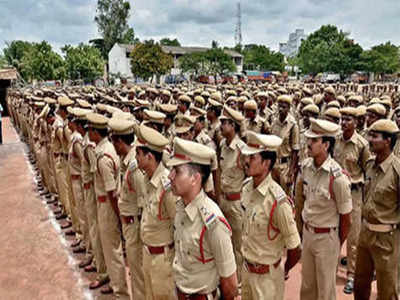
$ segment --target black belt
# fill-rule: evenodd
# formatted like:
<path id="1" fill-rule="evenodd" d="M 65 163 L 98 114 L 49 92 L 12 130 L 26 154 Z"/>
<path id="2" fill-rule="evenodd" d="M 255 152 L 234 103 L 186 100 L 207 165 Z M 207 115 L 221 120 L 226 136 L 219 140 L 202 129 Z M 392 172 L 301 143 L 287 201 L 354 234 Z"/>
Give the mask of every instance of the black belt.
<path id="1" fill-rule="evenodd" d="M 364 183 L 359 182 L 361 183 L 352 183 L 351 186 L 351 190 L 357 190 L 361 188 L 362 188 L 363 184 Z"/>

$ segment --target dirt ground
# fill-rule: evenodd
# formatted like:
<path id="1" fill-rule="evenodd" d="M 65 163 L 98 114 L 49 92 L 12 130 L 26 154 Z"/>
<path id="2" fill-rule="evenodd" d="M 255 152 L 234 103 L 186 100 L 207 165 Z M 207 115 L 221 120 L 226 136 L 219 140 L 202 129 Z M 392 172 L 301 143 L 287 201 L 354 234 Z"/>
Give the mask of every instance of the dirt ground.
<path id="1" fill-rule="evenodd" d="M 2 214 L 0 221 L 0 299 L 39 299 L 43 300 L 50 299 L 92 299 L 107 300 L 113 297 L 101 295 L 98 290 L 93 292 L 88 289 L 89 282 L 94 279 L 95 274 L 82 271 L 77 265 L 83 258 L 83 254 L 73 254 L 69 245 L 73 239 L 64 235 L 52 212 L 56 208 L 52 205 L 48 205 L 36 192 L 32 169 L 26 156 L 27 148 L 25 144 L 20 141 L 8 118 L 3 118 L 3 145 L 0 145 L 0 210 Z M 301 282 L 301 265 L 299 264 L 290 272 L 290 277 L 286 284 L 286 299 L 291 300 L 299 299 L 299 294 Z M 337 282 L 337 299 L 353 299 L 353 295 L 346 295 L 342 292 L 345 281 L 345 268 L 339 267 Z M 372 299 L 376 299 L 376 287 L 374 283 Z"/>

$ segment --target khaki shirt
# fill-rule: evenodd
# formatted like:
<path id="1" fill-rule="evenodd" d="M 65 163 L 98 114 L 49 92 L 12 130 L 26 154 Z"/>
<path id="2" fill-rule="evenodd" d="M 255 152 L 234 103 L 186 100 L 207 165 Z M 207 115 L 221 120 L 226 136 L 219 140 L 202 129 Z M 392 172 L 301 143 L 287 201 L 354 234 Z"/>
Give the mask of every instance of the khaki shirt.
<path id="1" fill-rule="evenodd" d="M 244 136 L 246 135 L 246 131 L 252 131 L 256 133 L 262 133 L 262 131 L 264 128 L 264 123 L 267 121 L 261 117 L 257 114 L 254 120 L 246 119 L 244 120 L 243 125 L 241 129 L 241 135 Z"/>
<path id="2" fill-rule="evenodd" d="M 303 222 L 315 227 L 330 228 L 339 226 L 339 214 L 349 214 L 352 210 L 352 202 L 350 185 L 350 181 L 347 176 L 343 174 L 342 169 L 338 163 L 329 156 L 317 170 L 314 164 L 313 158 L 309 158 L 305 160 L 299 177 L 303 182 L 303 194 L 298 196 L 298 189 L 296 189 L 296 203 L 304 202 L 304 207 L 302 213 Z M 333 195 L 330 194 L 330 185 L 331 175 L 334 178 L 332 187 Z M 297 197 L 303 197 L 304 201 L 298 201 Z"/>
<path id="3" fill-rule="evenodd" d="M 236 193 L 241 191 L 243 183 L 245 176 L 244 170 L 239 167 L 240 149 L 246 144 L 239 138 L 240 137 L 236 134 L 229 146 L 226 143 L 226 139 L 222 139 L 220 147 L 221 151 L 220 154 L 219 163 L 221 171 L 221 188 L 224 193 Z"/>
<path id="4" fill-rule="evenodd" d="M 362 209 L 362 214 L 363 218 L 370 223 L 375 224 L 400 224 L 399 203 L 399 192 L 400 160 L 392 152 L 387 159 L 377 166 L 374 161 L 369 164 L 368 165 L 366 173 L 366 182 L 365 186 L 366 190 L 365 199 L 365 203 Z"/>
<path id="5" fill-rule="evenodd" d="M 308 159 L 308 150 L 307 139 L 305 136 L 306 128 L 302 129 L 301 129 L 299 133 L 299 142 L 300 146 L 299 153 L 299 161 L 300 163 L 304 161 L 307 157 Z"/>
<path id="6" fill-rule="evenodd" d="M 215 143 L 206 132 L 206 131 L 204 128 L 194 139 L 195 142 L 205 145 L 215 150 L 216 150 L 216 146 Z"/>
<path id="7" fill-rule="evenodd" d="M 285 248 L 290 249 L 294 249 L 300 245 L 300 237 L 297 230 L 293 214 L 292 208 L 288 202 L 286 194 L 280 186 L 272 178 L 270 173 L 255 189 L 253 179 L 252 179 L 244 186 L 241 200 L 244 208 L 242 252 L 245 259 L 252 263 L 265 264 L 275 264 L 284 254 Z M 277 205 L 274 211 L 272 222 L 270 219 L 270 215 L 274 201 L 277 201 Z M 270 236 L 268 236 L 268 229 L 270 221 L 274 227 L 279 229 L 279 234 L 270 227 Z"/>
<path id="8" fill-rule="evenodd" d="M 141 210 L 144 194 L 144 175 L 138 167 L 135 157 L 136 150 L 133 146 L 126 156 L 121 165 L 125 166 L 127 167 L 121 167 L 122 180 L 121 185 L 120 196 L 118 201 L 118 205 L 121 215 L 126 216 L 136 216 L 141 215 Z"/>
<path id="9" fill-rule="evenodd" d="M 105 136 L 95 148 L 96 160 L 95 187 L 95 192 L 97 197 L 102 196 L 107 196 L 107 193 L 113 191 L 117 190 L 117 185 L 119 178 L 119 173 L 120 161 L 114 147 L 109 140 Z"/>
<path id="10" fill-rule="evenodd" d="M 143 212 L 141 226 L 141 236 L 143 243 L 149 246 L 165 246 L 171 244 L 173 241 L 173 226 L 176 210 L 176 198 L 170 189 L 170 182 L 168 178 L 169 171 L 161 161 L 151 178 L 144 176 L 145 186 L 145 197 L 143 203 Z"/>
<path id="11" fill-rule="evenodd" d="M 69 148 L 68 159 L 70 170 L 71 175 L 81 175 L 81 167 L 83 156 L 83 149 L 82 145 L 83 139 L 80 133 L 76 131 L 76 132 L 72 133 L 71 139 L 72 137 L 71 143 Z"/>
<path id="12" fill-rule="evenodd" d="M 352 136 L 348 141 L 344 140 L 342 133 L 335 142 L 334 158 L 349 174 L 351 179 L 351 183 L 364 183 L 364 173 L 366 168 L 367 162 L 373 159 L 373 157 L 370 151 L 368 143 L 363 137 L 356 132 Z"/>
<path id="13" fill-rule="evenodd" d="M 219 120 L 218 120 L 213 123 L 209 123 L 208 126 L 208 134 L 213 141 L 217 144 L 222 139 L 220 125 L 221 127 L 221 124 Z"/>
<path id="14" fill-rule="evenodd" d="M 97 164 L 96 162 L 95 147 L 96 147 L 95 143 L 91 142 L 89 138 L 88 134 L 87 132 L 83 138 L 82 145 L 83 154 L 81 164 L 81 172 L 82 180 L 83 184 L 92 182 L 94 178 L 94 174 L 96 171 Z"/>
<path id="15" fill-rule="evenodd" d="M 182 198 L 178 201 L 176 209 L 175 228 L 174 241 L 175 239 L 175 258 L 173 264 L 174 277 L 177 287 L 182 291 L 189 294 L 198 293 L 209 293 L 215 290 L 219 284 L 220 277 L 230 277 L 236 270 L 236 266 L 231 239 L 231 233 L 230 228 L 226 220 L 217 204 L 205 195 L 203 189 L 190 204 L 185 207 Z M 203 252 L 204 264 L 202 261 L 200 249 L 200 242 L 202 246 Z"/>
<path id="16" fill-rule="evenodd" d="M 279 117 L 275 118 L 272 124 L 271 128 L 272 134 L 276 135 L 282 138 L 282 144 L 279 148 L 278 153 L 279 158 L 285 157 L 289 157 L 294 150 L 300 150 L 299 137 L 299 127 L 296 121 L 292 115 L 288 114 L 286 118 L 283 123 L 281 123 Z"/>
<path id="17" fill-rule="evenodd" d="M 57 154 L 64 152 L 63 151 L 62 145 L 63 133 L 63 129 L 64 123 L 62 119 L 62 118 L 57 115 L 53 124 L 52 137 L 51 135 L 52 151 Z"/>

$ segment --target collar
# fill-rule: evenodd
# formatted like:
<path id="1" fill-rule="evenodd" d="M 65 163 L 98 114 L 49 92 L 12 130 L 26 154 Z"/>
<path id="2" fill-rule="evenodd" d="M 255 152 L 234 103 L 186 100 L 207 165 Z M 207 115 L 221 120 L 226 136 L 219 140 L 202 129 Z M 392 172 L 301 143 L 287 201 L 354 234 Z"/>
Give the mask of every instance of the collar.
<path id="1" fill-rule="evenodd" d="M 343 133 L 342 131 L 341 136 L 342 140 L 346 143 L 351 142 L 354 144 L 358 143 L 357 142 L 357 134 L 356 129 L 353 134 L 349 140 L 345 140 L 343 137 Z"/>
<path id="2" fill-rule="evenodd" d="M 107 137 L 105 137 L 99 142 L 100 143 L 96 146 L 101 147 L 106 144 L 108 140 Z"/>
<path id="3" fill-rule="evenodd" d="M 134 159 L 135 159 L 135 156 L 136 152 L 135 154 L 136 150 L 135 147 L 131 147 L 131 148 L 125 157 L 123 161 L 123 163 L 125 166 L 129 165 L 130 162 Z"/>
<path id="4" fill-rule="evenodd" d="M 193 222 L 196 216 L 198 211 L 199 205 L 205 198 L 206 197 L 204 192 L 203 189 L 198 193 L 198 194 L 193 201 L 188 204 L 184 209 L 191 222 Z"/>
<path id="5" fill-rule="evenodd" d="M 267 193 L 268 189 L 271 184 L 272 180 L 271 173 L 271 171 L 267 176 L 260 184 L 256 189 L 264 198 Z"/>
<path id="6" fill-rule="evenodd" d="M 162 162 L 161 161 L 155 171 L 150 180 L 150 182 L 156 189 L 161 183 L 161 179 L 164 172 L 166 168 L 164 166 Z"/>
<path id="7" fill-rule="evenodd" d="M 316 166 L 315 167 L 314 160 L 312 160 L 312 167 L 314 171 L 318 171 L 319 169 L 323 169 L 325 171 L 330 172 L 330 164 L 332 159 L 330 155 L 328 155 L 328 156 L 321 166 L 318 169 Z"/>
<path id="8" fill-rule="evenodd" d="M 235 134 L 235 136 L 229 146 L 230 149 L 234 150 L 238 149 L 237 148 L 238 143 L 239 145 L 240 139 L 238 135 L 239 134 Z"/>
<path id="9" fill-rule="evenodd" d="M 394 156 L 393 151 L 379 166 L 379 168 L 384 172 L 382 173 L 386 173 L 390 166 L 391 166 L 394 159 Z"/>

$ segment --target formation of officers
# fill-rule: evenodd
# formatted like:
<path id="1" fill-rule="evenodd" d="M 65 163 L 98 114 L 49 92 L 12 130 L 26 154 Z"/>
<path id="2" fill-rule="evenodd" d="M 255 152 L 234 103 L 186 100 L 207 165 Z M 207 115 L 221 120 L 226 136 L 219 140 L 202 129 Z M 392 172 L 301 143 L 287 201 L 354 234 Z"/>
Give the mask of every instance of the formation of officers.
<path id="1" fill-rule="evenodd" d="M 290 270 L 302 259 L 300 300 L 336 299 L 336 276 L 341 248 L 346 240 L 346 256 L 341 262 L 347 267 L 347 281 L 343 291 L 359 299 L 370 299 L 372 282 L 376 277 L 378 299 L 399 299 L 400 197 L 400 142 L 396 142 L 400 124 L 399 87 L 391 84 L 345 85 L 256 84 L 248 83 L 234 86 L 185 85 L 148 87 L 140 86 L 111 88 L 79 87 L 60 89 L 26 89 L 9 91 L 8 104 L 14 124 L 30 147 L 32 161 L 36 162 L 38 189 L 48 202 L 60 206 L 55 218 L 61 219 L 65 234 L 74 235 L 73 251 L 87 253 L 79 267 L 98 274 L 90 289 L 102 287 L 102 293 L 112 293 L 119 299 L 282 299 Z M 124 262 L 129 266 L 131 284 L 129 292 Z"/>

